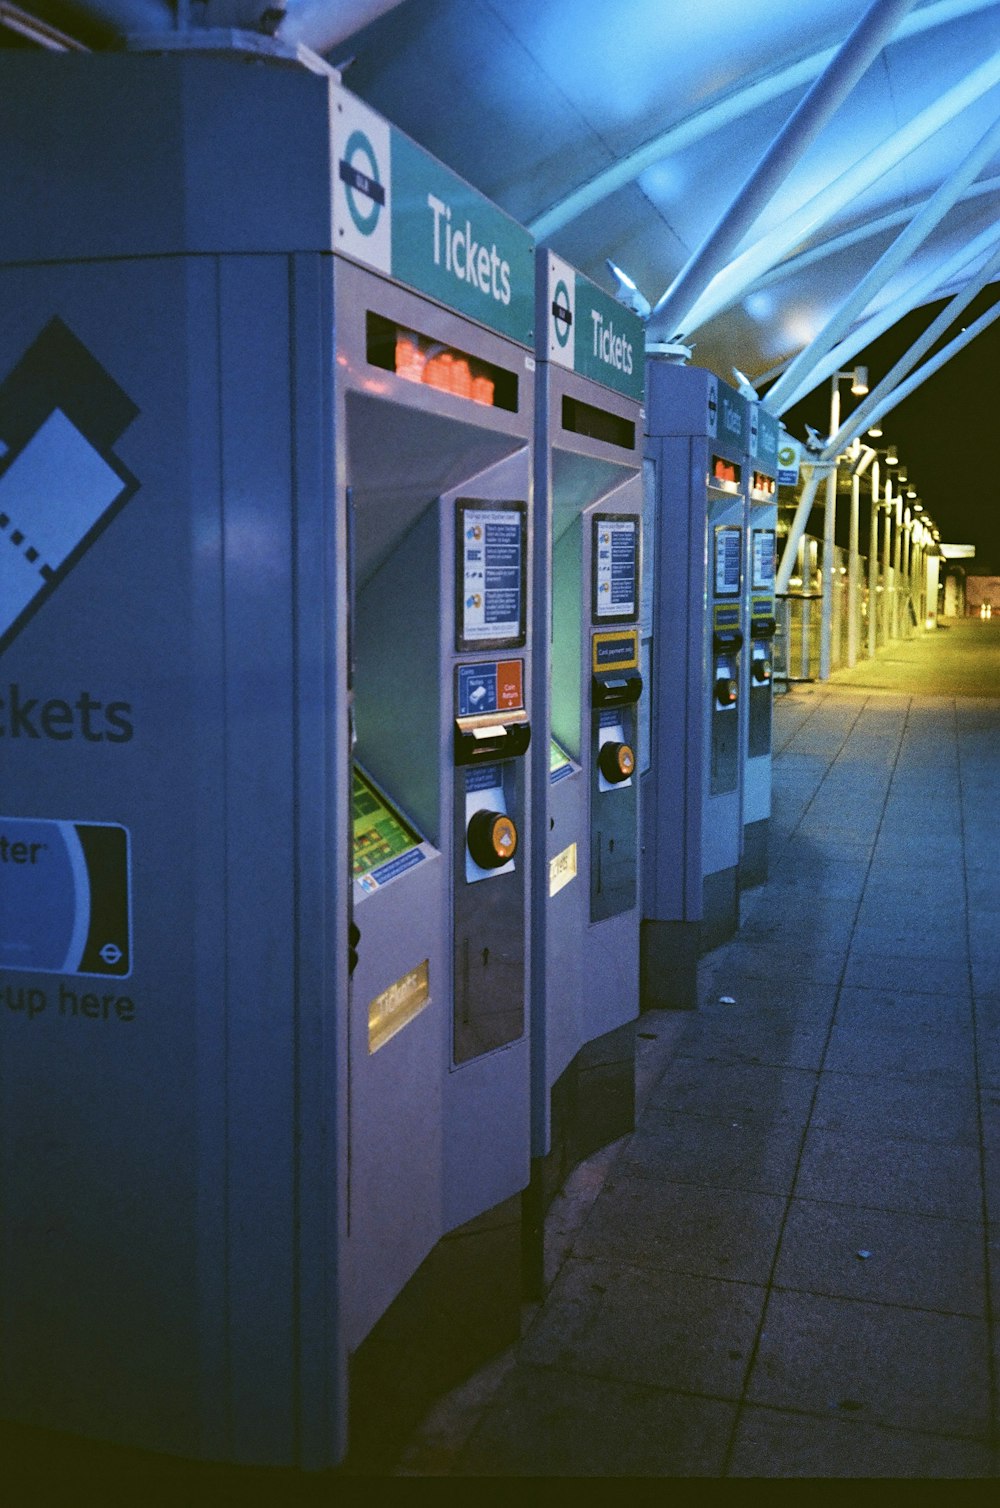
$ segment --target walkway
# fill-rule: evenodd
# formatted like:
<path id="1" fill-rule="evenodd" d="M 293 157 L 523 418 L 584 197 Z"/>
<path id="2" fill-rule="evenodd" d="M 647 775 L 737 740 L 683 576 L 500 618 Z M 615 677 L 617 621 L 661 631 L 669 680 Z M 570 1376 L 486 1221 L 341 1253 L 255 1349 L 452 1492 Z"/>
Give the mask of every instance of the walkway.
<path id="1" fill-rule="evenodd" d="M 399 1475 L 958 1477 L 996 1476 L 1000 1239 L 1000 1151 L 1000 626 L 971 621 L 895 647 L 878 661 L 777 699 L 772 881 L 745 901 L 740 935 L 704 960 L 701 1009 L 689 1015 L 648 1014 L 639 1021 L 641 1118 L 636 1132 L 579 1168 L 547 1223 L 553 1284 L 544 1303 L 526 1312 L 522 1344 L 441 1403 L 412 1442 Z"/>

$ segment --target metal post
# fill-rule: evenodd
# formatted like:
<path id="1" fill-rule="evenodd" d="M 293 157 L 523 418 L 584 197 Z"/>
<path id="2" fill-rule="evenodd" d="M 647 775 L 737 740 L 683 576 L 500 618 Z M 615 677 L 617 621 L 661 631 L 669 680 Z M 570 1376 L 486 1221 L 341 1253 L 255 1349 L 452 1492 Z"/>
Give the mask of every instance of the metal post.
<path id="1" fill-rule="evenodd" d="M 847 666 L 853 667 L 857 660 L 859 629 L 858 615 L 859 611 L 859 526 L 860 504 L 860 475 L 851 474 L 851 500 L 847 592 Z M 855 458 L 860 454 L 860 439 L 856 438 L 854 445 Z"/>
<path id="2" fill-rule="evenodd" d="M 867 649 L 869 659 L 874 659 L 877 642 L 877 621 L 876 617 L 878 604 L 877 586 L 878 582 L 878 499 L 880 475 L 877 456 L 872 463 L 870 518 L 868 544 L 868 604 Z"/>
<path id="3" fill-rule="evenodd" d="M 800 624 L 799 673 L 802 680 L 809 679 L 811 664 L 811 650 L 810 635 L 811 625 L 810 616 L 811 602 L 808 596 L 803 595 L 800 601 Z M 798 547 L 798 572 L 803 594 L 810 593 L 812 588 L 811 573 L 809 565 L 809 542 L 803 534 Z"/>
<path id="4" fill-rule="evenodd" d="M 902 501 L 901 494 L 895 499 L 894 520 L 895 541 L 893 575 L 891 622 L 891 637 L 898 638 L 901 633 L 899 600 L 902 576 Z"/>
<path id="5" fill-rule="evenodd" d="M 826 475 L 826 468 L 814 466 L 809 477 L 803 485 L 803 489 L 789 531 L 778 570 L 776 574 L 775 590 L 778 595 L 787 592 L 790 579 L 797 556 L 800 542 L 803 537 L 821 476 Z"/>
<path id="6" fill-rule="evenodd" d="M 891 627 L 891 574 L 892 494 L 892 477 L 887 475 L 885 486 L 882 576 L 882 648 L 888 647 Z"/>
<path id="7" fill-rule="evenodd" d="M 836 457 L 827 478 L 824 524 L 824 541 L 822 563 L 822 589 L 819 680 L 829 680 L 831 664 L 831 639 L 833 592 L 833 561 L 835 537 L 837 477 Z M 840 403 L 838 379 L 835 373 L 831 383 L 830 436 L 835 435 L 840 427 Z"/>

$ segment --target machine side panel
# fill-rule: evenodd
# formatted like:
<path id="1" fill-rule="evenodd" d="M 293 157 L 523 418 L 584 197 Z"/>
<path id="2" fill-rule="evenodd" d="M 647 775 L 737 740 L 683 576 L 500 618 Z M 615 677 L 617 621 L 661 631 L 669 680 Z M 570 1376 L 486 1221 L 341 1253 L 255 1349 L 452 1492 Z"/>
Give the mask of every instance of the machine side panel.
<path id="1" fill-rule="evenodd" d="M 688 628 L 705 622 L 705 553 L 703 517 L 693 516 L 687 498 L 697 496 L 696 481 L 703 487 L 703 441 L 669 437 L 649 444 L 657 464 L 660 504 L 657 525 L 653 652 L 652 767 L 643 789 L 646 882 L 643 916 L 656 920 L 699 920 L 702 901 L 702 827 L 697 815 L 702 803 L 703 768 L 707 756 L 705 718 L 701 710 L 706 673 L 704 634 Z"/>
<path id="2" fill-rule="evenodd" d="M 222 1165 L 204 1151 L 222 1146 L 222 1114 L 195 1070 L 201 1055 L 209 1076 L 220 1060 L 225 1001 L 222 971 L 205 960 L 209 932 L 222 916 L 221 772 L 219 768 L 220 614 L 217 408 L 199 409 L 197 442 L 189 441 L 192 403 L 215 387 L 214 289 L 179 262 L 6 269 L 0 272 L 0 431 L 8 445 L 4 512 L 24 512 L 27 534 L 45 524 L 44 498 L 27 496 L 13 467 L 23 442 L 45 445 L 44 426 L 58 408 L 66 450 L 51 452 L 60 486 L 58 528 L 47 536 L 51 562 L 70 545 L 69 520 L 92 517 L 103 500 L 91 489 L 108 467 L 125 467 L 139 486 L 1 654 L 3 816 L 46 823 L 44 843 L 56 844 L 54 822 L 112 824 L 128 833 L 129 971 L 121 978 L 113 951 L 88 975 L 70 957 L 46 974 L 14 967 L 10 951 L 0 967 L 0 1242 L 0 1412 L 11 1420 L 187 1454 L 202 1448 L 201 1402 L 223 1384 L 220 1323 L 199 1334 L 205 1306 L 221 1301 Z M 43 883 L 30 914 L 46 922 L 68 897 L 64 880 L 37 869 Z M 208 318 L 210 331 L 196 375 L 185 343 L 190 324 Z M 56 318 L 66 330 L 55 356 L 24 365 Z M 86 904 L 78 884 L 70 894 L 77 915 Z"/>

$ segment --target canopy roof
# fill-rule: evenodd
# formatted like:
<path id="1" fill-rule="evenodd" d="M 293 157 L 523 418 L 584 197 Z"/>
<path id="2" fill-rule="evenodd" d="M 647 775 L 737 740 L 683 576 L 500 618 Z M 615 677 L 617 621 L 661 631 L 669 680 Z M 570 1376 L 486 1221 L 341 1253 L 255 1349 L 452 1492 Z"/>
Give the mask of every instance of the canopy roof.
<path id="1" fill-rule="evenodd" d="M 849 330 L 870 336 L 921 305 L 1000 272 L 988 264 L 1000 244 L 1000 6 L 997 0 L 869 0 L 868 15 L 881 10 L 884 34 L 861 60 L 857 79 L 810 132 L 792 117 L 859 21 L 840 0 L 617 0 L 380 0 L 30 0 L 21 8 L 0 0 L 0 38 L 8 45 L 116 47 L 125 36 L 203 25 L 237 27 L 308 45 L 342 70 L 345 83 L 591 277 L 611 287 L 607 258 L 623 269 L 653 305 L 686 267 L 776 140 L 782 153 L 779 169 L 705 286 L 653 316 L 649 332 L 695 346 L 695 361 L 729 378 L 734 365 L 755 382 L 780 369 L 820 331 L 936 191 L 967 169 L 952 203 L 846 321 Z M 834 349 L 833 368 L 848 357 L 854 336 Z M 829 374 L 809 359 L 814 383 Z"/>

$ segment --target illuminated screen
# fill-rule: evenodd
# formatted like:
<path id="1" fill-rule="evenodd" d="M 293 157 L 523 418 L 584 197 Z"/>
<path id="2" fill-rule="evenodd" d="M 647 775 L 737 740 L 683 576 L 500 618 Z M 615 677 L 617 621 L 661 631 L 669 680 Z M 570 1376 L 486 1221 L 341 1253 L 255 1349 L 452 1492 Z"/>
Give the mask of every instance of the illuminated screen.
<path id="1" fill-rule="evenodd" d="M 550 739 L 550 757 L 549 766 L 551 774 L 571 765 L 570 757 L 554 739 Z"/>
<path id="2" fill-rule="evenodd" d="M 405 380 L 433 387 L 474 402 L 515 412 L 518 407 L 518 380 L 514 373 L 439 342 L 421 333 L 397 324 L 369 311 L 367 315 L 367 359 L 371 364 L 394 373 Z"/>
<path id="3" fill-rule="evenodd" d="M 352 800 L 353 834 L 353 876 L 357 878 L 415 847 L 421 840 L 375 790 L 355 766 L 353 773 Z"/>

